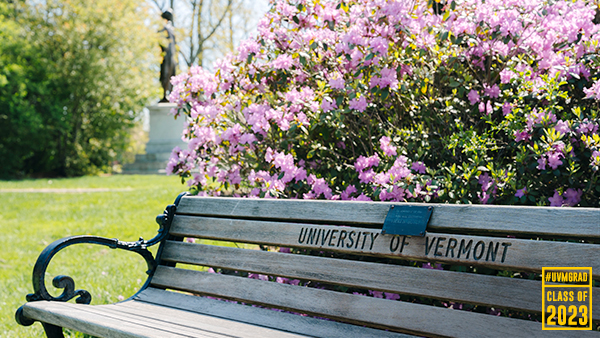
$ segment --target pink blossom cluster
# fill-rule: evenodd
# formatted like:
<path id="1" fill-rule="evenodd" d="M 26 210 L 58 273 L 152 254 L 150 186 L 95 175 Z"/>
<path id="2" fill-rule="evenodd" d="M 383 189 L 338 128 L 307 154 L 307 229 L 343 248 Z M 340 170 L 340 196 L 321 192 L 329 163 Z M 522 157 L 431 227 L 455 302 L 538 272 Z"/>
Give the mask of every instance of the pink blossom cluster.
<path id="1" fill-rule="evenodd" d="M 433 104 L 429 94 L 436 89 L 435 76 L 429 74 L 437 67 L 448 67 L 459 62 L 465 71 L 471 71 L 474 78 L 462 79 L 449 87 L 464 90 L 453 94 L 458 108 L 469 110 L 472 117 L 500 127 L 524 150 L 531 153 L 527 158 L 539 172 L 566 168 L 573 161 L 587 163 L 598 171 L 598 162 L 593 155 L 599 150 L 597 117 L 583 116 L 575 120 L 552 106 L 529 107 L 528 96 L 549 100 L 560 83 L 582 79 L 582 97 L 588 101 L 600 99 L 596 65 L 583 57 L 597 53 L 600 39 L 600 26 L 593 23 L 597 8 L 585 1 L 519 1 L 479 0 L 447 1 L 441 13 L 434 11 L 427 1 L 371 0 L 342 1 L 332 0 L 316 2 L 300 0 L 275 2 L 271 11 L 260 20 L 257 36 L 241 43 L 236 53 L 216 63 L 214 74 L 196 66 L 172 79 L 173 89 L 168 99 L 178 105 L 176 114 L 185 116 L 189 122 L 183 137 L 188 143 L 188 149 L 174 149 L 166 171 L 188 178 L 188 183 L 204 194 L 235 194 L 244 196 L 376 200 L 395 201 L 428 200 L 442 196 L 437 180 L 443 163 L 425 160 L 423 153 L 406 152 L 407 136 L 394 123 L 419 116 L 419 105 Z M 498 175 L 479 172 L 476 202 L 489 203 L 503 192 Z M 351 129 L 346 121 L 349 117 L 379 122 L 365 143 L 352 138 L 358 131 Z M 327 175 L 319 169 L 325 159 L 318 156 L 331 156 L 346 175 L 344 179 Z M 577 186 L 570 186 L 559 197 L 569 201 L 560 205 L 572 205 Z M 521 185 L 514 187 L 509 196 L 524 197 L 528 191 Z M 342 133 L 323 134 L 323 126 Z M 422 101 L 409 102 L 406 98 L 415 95 Z M 386 120 L 385 114 L 403 117 Z M 587 149 L 586 158 L 580 152 Z"/>
<path id="2" fill-rule="evenodd" d="M 482 204 L 487 204 L 490 202 L 490 198 L 492 198 L 496 195 L 497 191 L 497 184 L 495 180 L 487 173 L 489 172 L 485 172 L 478 176 L 478 182 L 481 186 L 481 192 L 477 193 L 479 200 Z"/>

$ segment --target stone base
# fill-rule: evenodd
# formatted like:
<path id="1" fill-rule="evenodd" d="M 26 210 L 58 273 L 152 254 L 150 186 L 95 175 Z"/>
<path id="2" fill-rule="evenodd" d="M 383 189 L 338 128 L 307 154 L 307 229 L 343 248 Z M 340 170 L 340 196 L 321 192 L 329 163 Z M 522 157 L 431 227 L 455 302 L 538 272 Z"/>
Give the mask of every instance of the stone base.
<path id="1" fill-rule="evenodd" d="M 177 105 L 169 103 L 159 103 L 149 107 L 148 106 L 150 122 L 149 140 L 146 146 L 146 154 L 137 154 L 134 163 L 123 166 L 122 174 L 165 174 L 165 169 L 172 150 L 176 147 L 183 149 L 187 149 L 187 144 L 181 140 L 185 117 L 179 117 L 176 121 L 170 110 Z"/>
<path id="2" fill-rule="evenodd" d="M 166 173 L 165 169 L 167 165 L 170 153 L 166 153 L 143 154 L 137 154 L 134 163 L 124 165 L 122 170 L 122 174 L 156 174 L 165 175 Z"/>

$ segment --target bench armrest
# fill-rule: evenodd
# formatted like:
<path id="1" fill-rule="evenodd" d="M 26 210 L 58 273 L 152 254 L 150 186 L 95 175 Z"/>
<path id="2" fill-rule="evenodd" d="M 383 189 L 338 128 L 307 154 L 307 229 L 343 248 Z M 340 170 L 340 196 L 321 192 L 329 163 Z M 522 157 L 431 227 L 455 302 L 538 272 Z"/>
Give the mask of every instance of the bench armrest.
<path id="1" fill-rule="evenodd" d="M 59 275 L 54 278 L 52 283 L 54 287 L 64 289 L 61 295 L 54 297 L 47 290 L 45 284 L 45 276 L 47 268 L 50 263 L 52 258 L 61 250 L 72 245 L 79 244 L 96 244 L 106 246 L 113 249 L 121 249 L 136 252 L 144 258 L 148 267 L 147 274 L 151 275 L 155 270 L 157 263 L 152 254 L 147 248 L 163 241 L 167 237 L 179 200 L 187 193 L 183 193 L 179 195 L 174 204 L 168 206 L 162 215 L 156 216 L 156 221 L 159 225 L 159 229 L 157 235 L 153 238 L 149 240 L 140 239 L 134 242 L 125 242 L 114 238 L 112 239 L 96 236 L 85 235 L 65 237 L 54 242 L 49 245 L 42 251 L 34 265 L 32 279 L 34 293 L 26 295 L 27 302 L 44 300 L 65 302 L 77 297 L 76 302 L 82 304 L 90 304 L 92 296 L 88 291 L 81 289 L 75 290 L 74 280 L 70 276 Z M 33 325 L 34 321 L 24 316 L 21 306 L 17 311 L 15 316 L 18 323 L 25 326 Z"/>

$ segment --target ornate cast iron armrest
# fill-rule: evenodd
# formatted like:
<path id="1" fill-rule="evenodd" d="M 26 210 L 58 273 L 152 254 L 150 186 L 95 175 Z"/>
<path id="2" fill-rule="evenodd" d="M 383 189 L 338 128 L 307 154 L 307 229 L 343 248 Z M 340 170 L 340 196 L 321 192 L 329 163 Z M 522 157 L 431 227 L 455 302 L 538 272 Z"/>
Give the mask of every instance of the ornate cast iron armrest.
<path id="1" fill-rule="evenodd" d="M 32 278 L 34 293 L 26 295 L 27 302 L 44 300 L 65 302 L 70 300 L 77 296 L 76 302 L 82 304 L 89 304 L 91 301 L 91 296 L 89 292 L 83 289 L 75 290 L 74 281 L 71 277 L 63 275 L 56 276 L 53 280 L 54 287 L 64 289 L 61 295 L 57 297 L 50 295 L 45 286 L 45 274 L 48 266 L 52 258 L 61 250 L 75 244 L 97 244 L 109 247 L 113 249 L 122 249 L 135 252 L 141 255 L 145 260 L 148 267 L 147 274 L 151 275 L 155 270 L 157 263 L 152 254 L 147 248 L 161 242 L 168 235 L 170 226 L 178 203 L 180 199 L 186 193 L 182 193 L 176 200 L 174 205 L 168 205 L 163 214 L 156 217 L 156 221 L 160 227 L 156 236 L 147 241 L 142 238 L 135 242 L 124 242 L 117 239 L 111 239 L 95 236 L 82 235 L 63 238 L 56 241 L 47 246 L 41 253 L 34 266 Z M 22 306 L 16 311 L 16 321 L 20 324 L 26 326 L 32 325 L 34 321 L 24 316 Z"/>

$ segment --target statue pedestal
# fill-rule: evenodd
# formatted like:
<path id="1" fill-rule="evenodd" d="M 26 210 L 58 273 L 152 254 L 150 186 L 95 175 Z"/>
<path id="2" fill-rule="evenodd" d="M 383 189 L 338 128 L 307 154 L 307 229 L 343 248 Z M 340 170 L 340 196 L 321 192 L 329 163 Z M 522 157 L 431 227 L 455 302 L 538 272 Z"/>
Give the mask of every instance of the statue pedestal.
<path id="1" fill-rule="evenodd" d="M 165 174 L 165 169 L 169 159 L 172 149 L 178 146 L 183 149 L 187 149 L 187 145 L 181 138 L 184 127 L 184 123 L 185 117 L 180 117 L 176 120 L 169 111 L 177 105 L 170 103 L 159 103 L 149 107 L 149 122 L 150 127 L 149 136 L 149 140 L 146 146 L 146 154 L 140 154 L 136 155 L 135 163 L 123 166 L 123 174 Z"/>

